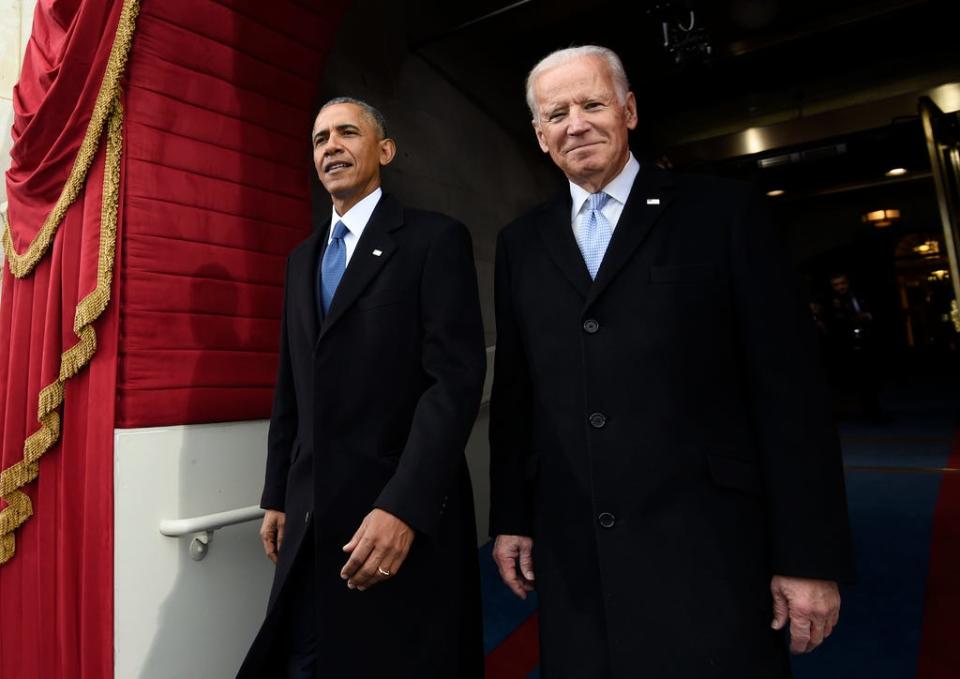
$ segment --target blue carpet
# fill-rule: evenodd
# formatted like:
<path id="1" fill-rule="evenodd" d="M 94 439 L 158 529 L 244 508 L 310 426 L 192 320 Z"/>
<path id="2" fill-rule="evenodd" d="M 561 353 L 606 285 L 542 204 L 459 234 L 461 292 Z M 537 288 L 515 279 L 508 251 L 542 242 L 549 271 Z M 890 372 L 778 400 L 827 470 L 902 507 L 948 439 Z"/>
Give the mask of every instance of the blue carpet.
<path id="1" fill-rule="evenodd" d="M 940 474 L 901 474 L 881 472 L 852 472 L 847 475 L 848 502 L 858 563 L 858 576 L 855 586 L 843 588 L 841 620 L 833 635 L 813 654 L 792 658 L 796 679 L 825 679 L 859 677 L 875 679 L 904 679 L 915 676 L 919 646 L 932 517 L 940 481 Z"/>
<path id="2" fill-rule="evenodd" d="M 824 645 L 813 654 L 793 658 L 796 679 L 826 679 L 854 677 L 877 679 L 906 679 L 915 677 L 921 636 L 926 581 L 929 567 L 931 528 L 942 475 L 932 472 L 848 470 L 846 475 L 849 511 L 858 563 L 858 576 L 855 586 L 844 588 L 840 625 Z M 915 398 L 893 406 L 895 419 L 883 426 L 847 423 L 840 427 L 845 465 L 851 467 L 941 468 L 947 465 L 955 433 L 956 399 Z"/>

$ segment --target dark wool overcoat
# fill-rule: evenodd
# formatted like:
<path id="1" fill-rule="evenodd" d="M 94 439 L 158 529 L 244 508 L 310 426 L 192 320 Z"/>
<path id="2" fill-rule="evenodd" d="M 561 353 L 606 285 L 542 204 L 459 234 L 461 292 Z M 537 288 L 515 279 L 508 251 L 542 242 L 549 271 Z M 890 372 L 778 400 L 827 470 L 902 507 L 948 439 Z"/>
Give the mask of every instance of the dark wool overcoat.
<path id="1" fill-rule="evenodd" d="M 360 238 L 325 318 L 320 323 L 316 298 L 317 268 L 327 241 L 328 224 L 293 251 L 288 259 L 278 379 L 270 429 L 263 507 L 286 511 L 286 527 L 266 619 L 240 671 L 241 678 L 270 677 L 281 674 L 275 655 L 286 594 L 283 589 L 306 532 L 312 530 L 315 553 L 320 656 L 317 677 L 479 679 L 483 676 L 478 563 L 473 499 L 463 450 L 478 410 L 485 369 L 484 341 L 470 234 L 463 225 L 443 215 L 407 209 L 386 193 L 380 200 Z M 397 575 L 363 592 L 348 590 L 339 573 L 347 558 L 341 549 L 375 506 L 392 513 L 415 529 L 416 535 L 407 560 Z"/>
<path id="2" fill-rule="evenodd" d="M 543 679 L 767 679 L 790 676 L 783 636 L 772 631 L 771 575 L 780 574 L 837 580 L 851 577 L 852 560 L 839 445 L 819 376 L 812 323 L 799 299 L 788 262 L 756 194 L 740 183 L 643 169 L 636 179 L 595 281 L 590 279 L 572 232 L 569 192 L 511 224 L 499 236 L 496 266 L 497 345 L 491 418 L 491 534 L 532 535 L 541 629 Z"/>

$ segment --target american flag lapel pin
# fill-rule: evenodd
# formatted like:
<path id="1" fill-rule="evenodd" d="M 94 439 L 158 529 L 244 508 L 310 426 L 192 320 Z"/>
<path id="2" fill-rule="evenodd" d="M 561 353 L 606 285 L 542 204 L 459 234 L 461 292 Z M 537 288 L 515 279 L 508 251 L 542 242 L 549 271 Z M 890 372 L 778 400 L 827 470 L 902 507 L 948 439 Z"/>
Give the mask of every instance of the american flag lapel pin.
<path id="1" fill-rule="evenodd" d="M 658 198 L 650 198 L 646 199 L 646 204 L 649 205 L 659 205 L 660 203 L 660 199 Z"/>
<path id="2" fill-rule="evenodd" d="M 382 255 L 382 251 L 379 249 L 374 249 L 372 253 L 375 256 L 379 257 Z"/>

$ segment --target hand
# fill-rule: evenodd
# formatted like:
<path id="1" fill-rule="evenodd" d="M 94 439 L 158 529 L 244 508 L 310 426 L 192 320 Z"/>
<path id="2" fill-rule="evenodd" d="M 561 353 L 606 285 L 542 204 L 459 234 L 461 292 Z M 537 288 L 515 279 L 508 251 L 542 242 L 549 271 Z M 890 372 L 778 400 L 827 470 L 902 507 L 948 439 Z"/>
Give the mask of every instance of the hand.
<path id="1" fill-rule="evenodd" d="M 400 569 L 409 551 L 415 535 L 413 530 L 404 522 L 395 516 L 381 509 L 374 509 L 365 518 L 349 542 L 343 546 L 343 551 L 350 555 L 341 572 L 341 578 L 347 581 L 348 588 L 363 591 L 376 584 L 396 575 Z"/>
<path id="2" fill-rule="evenodd" d="M 790 624 L 791 652 L 795 654 L 807 653 L 819 646 L 825 638 L 829 636 L 838 622 L 841 602 L 837 583 L 832 581 L 791 577 L 774 575 L 771 581 L 771 591 L 773 596 L 774 618 L 771 626 L 777 630 L 783 629 L 789 618 Z"/>
<path id="3" fill-rule="evenodd" d="M 265 513 L 259 532 L 260 537 L 267 557 L 275 564 L 277 563 L 279 550 L 282 544 L 284 534 L 285 520 L 285 513 L 281 511 L 267 509 Z"/>
<path id="4" fill-rule="evenodd" d="M 535 577 L 532 553 L 533 547 L 533 541 L 531 537 L 512 535 L 497 535 L 493 550 L 493 557 L 497 565 L 501 578 L 513 593 L 522 599 L 526 599 L 527 594 L 534 590 L 534 583 Z"/>

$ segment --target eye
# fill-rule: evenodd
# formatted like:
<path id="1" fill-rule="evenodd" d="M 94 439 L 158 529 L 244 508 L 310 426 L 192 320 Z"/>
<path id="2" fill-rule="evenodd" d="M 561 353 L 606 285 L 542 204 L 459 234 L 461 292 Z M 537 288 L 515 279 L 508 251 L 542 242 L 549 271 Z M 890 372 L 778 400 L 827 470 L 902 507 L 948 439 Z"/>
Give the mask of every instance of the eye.
<path id="1" fill-rule="evenodd" d="M 566 112 L 562 110 L 552 111 L 552 112 L 548 113 L 547 120 L 550 122 L 556 122 L 560 120 L 564 117 Z"/>

